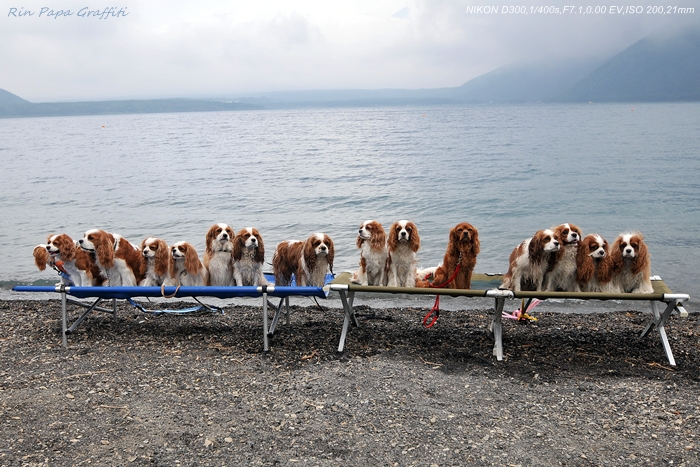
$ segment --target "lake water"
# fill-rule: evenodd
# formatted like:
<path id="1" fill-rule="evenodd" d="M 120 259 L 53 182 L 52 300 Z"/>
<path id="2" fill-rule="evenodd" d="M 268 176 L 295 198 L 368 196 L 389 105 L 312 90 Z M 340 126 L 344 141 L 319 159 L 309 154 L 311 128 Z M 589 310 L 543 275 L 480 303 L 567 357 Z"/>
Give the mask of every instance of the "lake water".
<path id="1" fill-rule="evenodd" d="M 266 242 L 268 262 L 278 241 L 305 238 L 316 230 L 328 233 L 336 243 L 336 272 L 357 268 L 356 230 L 361 222 L 372 217 L 388 227 L 394 220 L 411 219 L 418 225 L 423 243 L 418 257 L 421 267 L 437 265 L 442 259 L 450 227 L 467 220 L 478 228 L 482 247 L 477 272 L 506 272 L 511 249 L 537 230 L 566 222 L 575 223 L 586 233 L 599 233 L 610 241 L 625 230 L 643 231 L 652 254 L 652 273 L 661 276 L 674 291 L 691 294 L 691 312 L 700 292 L 700 103 L 671 104 L 503 105 L 297 109 L 199 113 L 0 119 L 0 155 L 3 175 L 0 187 L 1 298 L 22 298 L 8 290 L 13 285 L 57 280 L 54 271 L 39 272 L 33 264 L 32 249 L 51 233 L 66 232 L 76 240 L 87 229 L 99 228 L 118 233 L 137 244 L 147 236 L 159 236 L 170 243 L 187 239 L 203 254 L 205 233 L 212 223 L 226 222 L 236 230 L 248 226 L 258 227 Z"/>

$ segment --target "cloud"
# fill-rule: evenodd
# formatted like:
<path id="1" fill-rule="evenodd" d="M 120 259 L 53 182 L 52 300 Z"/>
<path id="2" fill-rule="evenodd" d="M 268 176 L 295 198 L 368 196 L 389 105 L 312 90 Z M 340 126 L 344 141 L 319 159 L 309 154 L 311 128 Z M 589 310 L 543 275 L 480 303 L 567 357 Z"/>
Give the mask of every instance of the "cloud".
<path id="1" fill-rule="evenodd" d="M 258 2 L 203 0 L 195 5 L 190 2 L 157 0 L 127 4 L 127 17 L 99 20 L 73 17 L 57 19 L 8 17 L 0 13 L 3 39 L 0 43 L 0 87 L 33 101 L 140 97 L 215 96 L 282 90 L 358 88 L 417 88 L 457 86 L 478 75 L 512 63 L 589 56 L 609 57 L 654 31 L 689 22 L 691 18 L 652 15 L 564 14 L 531 13 L 537 5 L 535 1 L 522 1 L 527 13 L 467 13 L 468 7 L 484 3 L 470 0 L 401 0 L 340 2 L 263 0 Z M 60 8 L 76 10 L 85 5 L 77 1 L 63 0 Z M 39 10 L 43 2 L 28 0 L 24 9 Z"/>

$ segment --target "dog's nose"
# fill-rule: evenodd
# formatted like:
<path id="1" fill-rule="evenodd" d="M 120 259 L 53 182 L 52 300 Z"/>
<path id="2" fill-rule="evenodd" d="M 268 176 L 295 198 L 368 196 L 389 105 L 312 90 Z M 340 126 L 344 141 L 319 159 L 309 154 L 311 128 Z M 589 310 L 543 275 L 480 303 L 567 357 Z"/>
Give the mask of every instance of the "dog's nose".
<path id="1" fill-rule="evenodd" d="M 358 234 L 362 234 L 362 229 L 359 229 L 358 232 Z"/>
<path id="2" fill-rule="evenodd" d="M 46 245 L 45 247 L 47 251 L 50 251 L 50 245 Z"/>
<path id="3" fill-rule="evenodd" d="M 557 241 L 555 241 L 552 243 L 556 246 L 558 246 L 561 244 Z"/>
<path id="4" fill-rule="evenodd" d="M 80 244 L 82 245 L 84 241 L 84 239 L 80 239 L 78 240 L 79 244 Z"/>
<path id="5" fill-rule="evenodd" d="M 257 243 L 257 239 L 254 237 L 252 237 L 251 240 L 252 243 L 255 244 Z"/>
<path id="6" fill-rule="evenodd" d="M 322 250 L 320 251 L 326 251 L 327 249 L 328 248 L 324 245 L 322 245 L 320 249 Z"/>
<path id="7" fill-rule="evenodd" d="M 223 234 L 222 238 L 225 240 L 228 240 L 228 234 Z"/>

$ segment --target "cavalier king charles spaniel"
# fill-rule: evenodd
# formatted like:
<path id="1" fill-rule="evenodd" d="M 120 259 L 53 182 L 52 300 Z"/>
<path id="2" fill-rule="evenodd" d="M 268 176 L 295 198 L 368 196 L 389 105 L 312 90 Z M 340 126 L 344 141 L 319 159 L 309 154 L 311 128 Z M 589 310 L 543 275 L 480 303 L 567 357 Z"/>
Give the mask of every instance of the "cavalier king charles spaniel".
<path id="1" fill-rule="evenodd" d="M 219 223 L 210 227 L 206 235 L 206 245 L 203 263 L 208 272 L 208 280 L 207 285 L 218 286 L 228 286 L 233 285 L 233 260 L 232 256 L 233 248 L 234 233 L 231 227 L 223 223 Z"/>
<path id="2" fill-rule="evenodd" d="M 504 279 L 500 288 L 518 291 L 524 290 L 537 291 L 542 291 L 545 277 L 551 259 L 556 255 L 560 248 L 560 243 L 554 232 L 550 229 L 537 231 L 533 237 L 524 241 L 514 249 L 510 255 L 508 272 L 504 275 Z"/>
<path id="3" fill-rule="evenodd" d="M 380 286 L 384 285 L 384 271 L 388 254 L 386 243 L 386 235 L 381 223 L 374 220 L 367 220 L 359 227 L 356 243 L 358 249 L 360 249 L 360 266 L 353 281 L 365 286 Z"/>
<path id="4" fill-rule="evenodd" d="M 417 227 L 412 221 L 402 220 L 394 223 L 391 227 L 388 236 L 387 246 L 388 248 L 388 255 L 385 267 L 385 271 L 386 275 L 385 280 L 387 285 L 391 287 L 415 287 L 416 283 L 416 253 L 420 247 L 420 239 Z"/>
<path id="5" fill-rule="evenodd" d="M 92 256 L 78 247 L 71 237 L 66 234 L 48 235 L 47 244 L 41 244 L 35 247 L 33 254 L 35 259 L 35 263 L 39 270 L 43 271 L 48 266 L 55 268 L 60 272 L 61 279 L 60 284 L 65 285 L 86 286 L 101 285 L 103 279 L 97 266 Z"/>
<path id="6" fill-rule="evenodd" d="M 140 250 L 118 234 L 114 234 L 98 229 L 93 229 L 86 232 L 83 238 L 78 241 L 80 248 L 89 253 L 93 254 L 101 274 L 107 281 L 105 285 L 114 286 L 137 286 L 144 278 L 145 262 Z"/>
<path id="7" fill-rule="evenodd" d="M 650 280 L 651 272 L 650 255 L 642 234 L 638 232 L 629 232 L 618 235 L 611 248 L 609 261 L 605 261 L 603 265 L 605 269 L 600 275 L 603 281 L 611 281 L 610 292 L 621 293 L 653 293 L 653 287 Z"/>
<path id="8" fill-rule="evenodd" d="M 334 245 L 330 237 L 323 233 L 315 233 L 304 241 L 287 241 L 279 243 L 273 258 L 273 267 L 276 285 L 291 285 L 292 274 L 296 277 L 296 286 L 309 286 L 322 287 L 325 283 L 325 278 L 328 271 L 333 273 Z"/>
<path id="9" fill-rule="evenodd" d="M 171 256 L 167 243 L 161 239 L 153 237 L 149 237 L 142 241 L 141 248 L 145 263 L 145 278 L 138 284 L 141 286 L 162 286 L 168 279 L 170 270 Z"/>
<path id="10" fill-rule="evenodd" d="M 450 230 L 448 243 L 442 264 L 437 268 L 433 274 L 432 286 L 438 287 L 442 287 L 456 289 L 470 289 L 472 274 L 477 261 L 477 256 L 480 251 L 480 244 L 477 229 L 467 222 L 464 222 L 457 225 Z M 423 287 L 430 286 L 428 282 L 420 281 L 419 286 Z M 454 276 L 453 280 L 447 284 L 446 283 Z M 460 269 L 455 276 L 458 265 Z"/>
<path id="11" fill-rule="evenodd" d="M 236 286 L 259 286 L 268 284 L 263 273 L 265 250 L 263 239 L 257 229 L 250 227 L 240 230 L 233 241 L 233 275 Z"/>
<path id="12" fill-rule="evenodd" d="M 200 260 L 197 252 L 193 245 L 183 240 L 172 245 L 171 250 L 172 261 L 170 268 L 170 277 L 165 285 L 184 286 L 205 286 L 207 283 L 207 271 L 203 264 Z"/>
<path id="13" fill-rule="evenodd" d="M 548 271 L 546 275 L 544 290 L 551 291 L 555 291 L 576 292 L 580 291 L 576 278 L 577 258 L 579 243 L 582 238 L 581 230 L 573 224 L 566 223 L 553 228 L 555 238 L 559 239 L 561 246 L 556 256 L 549 258 L 551 259 Z"/>
<path id="14" fill-rule="evenodd" d="M 599 292 L 604 291 L 605 284 L 601 284 L 600 277 L 600 272 L 602 271 L 604 262 L 609 259 L 609 244 L 603 237 L 597 234 L 588 234 L 581 242 L 578 249 L 576 271 L 576 278 L 580 291 L 585 292 Z"/>

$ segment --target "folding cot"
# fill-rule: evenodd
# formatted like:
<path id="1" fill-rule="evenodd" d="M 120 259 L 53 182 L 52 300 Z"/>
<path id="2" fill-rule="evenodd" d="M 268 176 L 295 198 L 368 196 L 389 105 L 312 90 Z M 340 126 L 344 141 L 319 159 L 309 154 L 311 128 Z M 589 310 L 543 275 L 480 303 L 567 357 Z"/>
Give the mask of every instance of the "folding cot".
<path id="1" fill-rule="evenodd" d="M 81 287 L 65 285 L 47 286 L 15 286 L 12 290 L 17 292 L 52 293 L 60 293 L 62 305 L 62 332 L 63 346 L 67 348 L 67 336 L 73 332 L 91 312 L 98 311 L 112 314 L 113 318 L 117 318 L 116 300 L 124 299 L 141 311 L 153 314 L 185 314 L 207 309 L 211 311 L 222 311 L 217 307 L 204 305 L 182 310 L 162 310 L 150 311 L 132 300 L 135 297 L 186 298 L 208 297 L 224 299 L 247 297 L 262 298 L 263 318 L 263 336 L 264 350 L 269 351 L 269 342 L 268 335 L 272 334 L 283 309 L 283 304 L 286 304 L 287 321 L 289 318 L 289 297 L 314 297 L 327 298 L 329 291 L 328 285 L 321 287 L 297 287 L 293 281 L 291 286 L 275 286 L 273 275 L 265 274 L 270 285 L 262 286 L 225 286 L 187 287 L 183 286 L 153 287 L 122 286 L 108 287 Z M 268 329 L 268 297 L 279 297 L 280 301 L 273 319 L 273 324 Z M 86 309 L 69 327 L 68 323 L 68 303 Z M 112 300 L 112 309 L 99 306 L 102 300 Z M 92 303 L 81 302 L 73 299 L 95 299 Z M 333 276 L 329 274 L 326 277 L 326 285 L 332 280 Z"/>
<path id="2" fill-rule="evenodd" d="M 681 303 L 690 299 L 687 294 L 674 294 L 658 276 L 652 277 L 653 293 L 647 294 L 615 293 L 553 292 L 538 292 L 526 291 L 516 292 L 498 289 L 502 281 L 502 274 L 473 274 L 472 279 L 472 289 L 409 288 L 399 287 L 363 286 L 351 282 L 351 273 L 342 273 L 331 282 L 329 290 L 339 292 L 345 315 L 338 351 L 343 351 L 350 323 L 357 327 L 358 322 L 353 309 L 355 294 L 362 293 L 384 294 L 443 295 L 455 297 L 491 298 L 495 301 L 493 317 L 490 328 L 494 337 L 494 346 L 493 353 L 500 362 L 503 358 L 502 329 L 502 313 L 506 299 L 543 299 L 613 300 L 626 301 L 650 301 L 652 313 L 648 324 L 640 336 L 641 339 L 648 334 L 652 327 L 656 327 L 670 365 L 676 365 L 665 330 L 666 323 L 674 309 L 684 317 L 687 313 Z M 664 311 L 660 313 L 656 306 L 659 301 L 665 305 Z"/>

